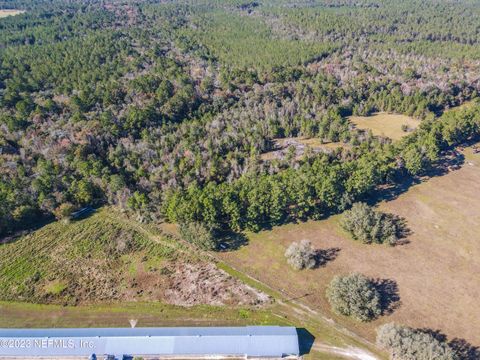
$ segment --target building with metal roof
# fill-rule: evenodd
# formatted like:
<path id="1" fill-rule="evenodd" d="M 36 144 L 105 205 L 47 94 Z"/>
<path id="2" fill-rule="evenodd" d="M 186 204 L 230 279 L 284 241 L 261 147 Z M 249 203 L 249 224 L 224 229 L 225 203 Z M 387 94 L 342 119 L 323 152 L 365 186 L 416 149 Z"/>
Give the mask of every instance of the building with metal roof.
<path id="1" fill-rule="evenodd" d="M 102 359 L 110 355 L 111 359 L 118 359 L 129 358 L 133 356 L 157 357 L 209 357 L 213 356 L 222 357 L 274 357 L 299 356 L 299 344 L 296 328 L 292 327 L 268 326 L 247 326 L 245 327 L 185 327 L 163 328 L 80 328 L 58 329 L 0 329 L 0 358 L 5 357 L 33 358 L 37 357 L 50 358 L 81 357 Z"/>

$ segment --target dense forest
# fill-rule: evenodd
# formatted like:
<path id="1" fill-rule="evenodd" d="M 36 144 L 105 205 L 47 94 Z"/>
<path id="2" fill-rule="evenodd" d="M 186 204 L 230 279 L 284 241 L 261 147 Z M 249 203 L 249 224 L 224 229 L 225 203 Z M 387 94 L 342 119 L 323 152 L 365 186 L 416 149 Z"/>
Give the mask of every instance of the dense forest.
<path id="1" fill-rule="evenodd" d="M 23 9 L 25 13 L 0 19 L 0 237 L 31 226 L 43 219 L 62 216 L 85 206 L 115 205 L 145 221 L 199 222 L 216 229 L 254 230 L 297 219 L 318 218 L 349 208 L 353 202 L 367 198 L 378 186 L 425 174 L 433 168 L 444 150 L 480 135 L 480 107 L 475 106 L 453 113 L 445 110 L 476 98 L 480 85 L 480 4 L 475 1 L 312 0 L 278 1 L 271 0 L 125 1 L 0 0 L 0 9 Z M 401 113 L 422 120 L 419 129 L 397 142 L 356 129 L 348 122 L 347 115 L 367 115 L 379 111 Z M 300 136 L 348 145 L 331 152 L 306 152 L 302 157 L 288 156 L 266 162 L 260 155 L 273 149 L 275 139 Z"/>

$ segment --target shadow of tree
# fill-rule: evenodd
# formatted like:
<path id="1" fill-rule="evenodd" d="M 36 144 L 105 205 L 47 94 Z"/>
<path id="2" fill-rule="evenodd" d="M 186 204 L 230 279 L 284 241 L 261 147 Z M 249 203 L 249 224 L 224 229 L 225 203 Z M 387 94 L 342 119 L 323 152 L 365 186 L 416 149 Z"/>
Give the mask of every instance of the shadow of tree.
<path id="1" fill-rule="evenodd" d="M 426 172 L 426 176 L 431 177 L 442 176 L 454 170 L 458 170 L 465 162 L 465 156 L 458 151 L 454 149 L 455 150 L 449 150 L 443 151 L 438 161 Z"/>
<path id="2" fill-rule="evenodd" d="M 397 283 L 393 280 L 389 279 L 376 279 L 374 282 L 375 287 L 380 294 L 381 300 L 382 315 L 388 315 L 392 314 L 395 310 L 399 308 L 401 304 L 400 299 L 398 287 Z"/>
<path id="3" fill-rule="evenodd" d="M 462 360 L 476 360 L 480 359 L 480 347 L 474 346 L 463 339 L 456 338 L 451 340 L 448 344 Z"/>
<path id="4" fill-rule="evenodd" d="M 45 226 L 55 221 L 55 218 L 52 216 L 46 216 L 44 217 L 40 217 L 37 221 L 32 221 L 26 229 L 7 234 L 3 237 L 0 237 L 0 246 L 4 244 L 14 243 L 30 233 L 40 229 Z"/>
<path id="5" fill-rule="evenodd" d="M 420 176 L 410 176 L 403 173 L 399 173 L 391 179 L 391 183 L 387 184 L 381 185 L 364 200 L 371 206 L 383 201 L 390 201 L 394 200 L 407 191 L 413 186 L 429 180 L 431 178 L 445 175 L 450 172 L 459 169 L 465 162 L 464 155 L 454 150 L 449 150 L 443 152 L 438 160 L 427 170 Z"/>
<path id="6" fill-rule="evenodd" d="M 79 221 L 83 220 L 92 216 L 96 211 L 93 207 L 87 206 L 71 214 L 70 219 L 70 221 Z"/>
<path id="7" fill-rule="evenodd" d="M 315 258 L 316 264 L 315 268 L 322 267 L 326 266 L 327 263 L 332 261 L 336 259 L 341 249 L 339 248 L 330 248 L 328 249 L 320 249 L 316 250 Z"/>
<path id="8" fill-rule="evenodd" d="M 464 339 L 459 338 L 455 338 L 447 343 L 454 352 L 455 352 L 459 359 L 464 360 L 476 360 L 480 359 L 480 347 L 472 345 Z M 437 340 L 441 342 L 447 342 L 447 335 L 443 333 L 439 330 L 435 330 L 427 328 L 421 328 L 417 330 L 432 336 Z"/>
<path id="9" fill-rule="evenodd" d="M 299 341 L 299 345 L 300 355 L 302 355 L 309 354 L 314 343 L 315 339 L 315 338 L 307 329 L 303 328 L 297 328 L 297 332 Z"/>
<path id="10" fill-rule="evenodd" d="M 387 212 L 384 216 L 393 223 L 395 224 L 396 228 L 396 237 L 397 239 L 393 245 L 394 246 L 405 245 L 409 243 L 411 242 L 406 238 L 414 233 L 412 231 L 407 225 L 407 223 L 406 219 L 400 216 L 394 214 L 388 213 Z"/>
<path id="11" fill-rule="evenodd" d="M 421 183 L 420 178 L 405 176 L 398 179 L 391 183 L 378 186 L 375 191 L 368 196 L 365 201 L 368 205 L 373 206 L 383 201 L 392 201 L 402 194 L 406 192 L 413 186 L 417 184 Z"/>
<path id="12" fill-rule="evenodd" d="M 236 250 L 248 244 L 248 239 L 243 233 L 230 231 L 222 231 L 217 237 L 219 240 L 217 248 L 218 251 L 223 252 L 231 251 Z"/>

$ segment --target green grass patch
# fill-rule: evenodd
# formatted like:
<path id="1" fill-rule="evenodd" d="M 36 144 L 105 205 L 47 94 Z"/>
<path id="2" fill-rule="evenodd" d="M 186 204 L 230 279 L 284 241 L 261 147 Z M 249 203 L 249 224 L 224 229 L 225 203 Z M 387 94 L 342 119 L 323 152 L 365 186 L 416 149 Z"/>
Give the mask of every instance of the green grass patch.
<path id="1" fill-rule="evenodd" d="M 260 325 L 291 325 L 291 323 L 283 318 L 275 315 L 270 309 L 236 308 L 221 306 L 210 306 L 206 305 L 189 307 L 188 308 L 160 303 L 144 302 L 94 305 L 88 306 L 70 306 L 46 305 L 12 302 L 0 302 L 0 327 L 92 327 L 129 327 L 129 319 L 138 319 L 138 327 L 163 326 L 223 326 Z"/>
<path id="2" fill-rule="evenodd" d="M 49 294 L 54 295 L 58 295 L 62 293 L 67 287 L 68 286 L 64 283 L 58 280 L 56 280 L 48 284 L 44 287 L 46 293 Z"/>

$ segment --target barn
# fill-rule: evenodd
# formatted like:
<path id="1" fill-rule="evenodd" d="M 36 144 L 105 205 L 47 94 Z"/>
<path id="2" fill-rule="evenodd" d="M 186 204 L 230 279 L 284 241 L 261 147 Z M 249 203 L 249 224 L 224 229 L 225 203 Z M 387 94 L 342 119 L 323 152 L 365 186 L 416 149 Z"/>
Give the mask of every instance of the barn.
<path id="1" fill-rule="evenodd" d="M 0 329 L 0 359 L 21 358 L 45 358 L 62 359 L 66 358 L 105 359 L 130 359 L 136 356 L 146 359 L 179 357 L 183 359 L 208 357 L 277 358 L 292 356 L 299 356 L 299 343 L 296 328 L 292 327 L 268 326 L 247 326 L 245 327 L 183 327 L 161 328 L 89 328 L 49 329 Z"/>

